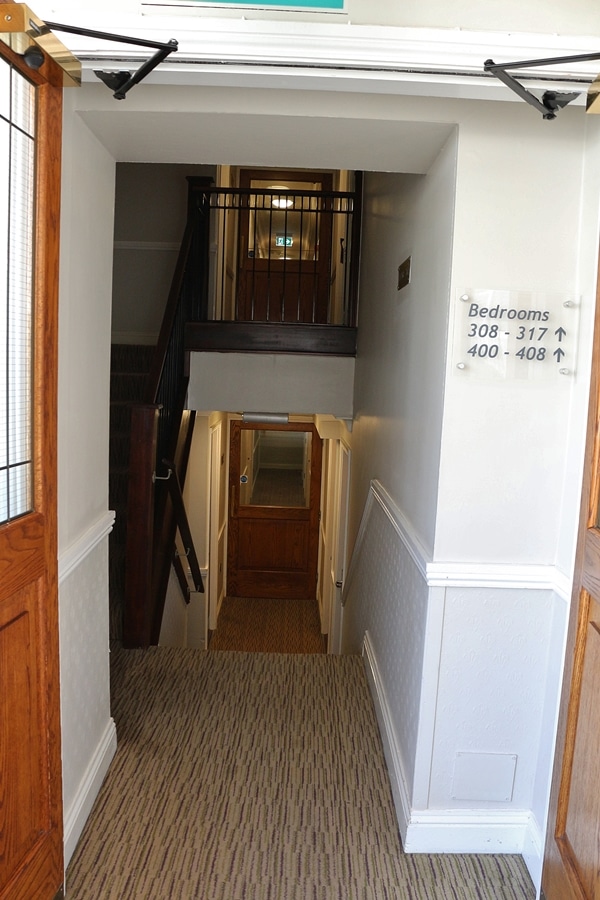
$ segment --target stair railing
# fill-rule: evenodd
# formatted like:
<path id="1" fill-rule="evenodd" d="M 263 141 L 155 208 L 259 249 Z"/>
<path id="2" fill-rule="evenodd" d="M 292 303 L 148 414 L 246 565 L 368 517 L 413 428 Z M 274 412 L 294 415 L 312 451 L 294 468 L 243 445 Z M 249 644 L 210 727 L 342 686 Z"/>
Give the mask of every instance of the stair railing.
<path id="1" fill-rule="evenodd" d="M 176 532 L 180 525 L 185 528 L 169 487 L 163 460 L 171 460 L 179 473 L 177 484 L 184 483 L 191 444 L 195 415 L 184 409 L 189 376 L 184 340 L 185 322 L 197 321 L 206 315 L 207 293 L 208 227 L 207 218 L 201 206 L 190 211 L 175 270 L 158 341 L 145 392 L 145 401 L 133 407 L 129 471 L 123 644 L 127 647 L 147 646 L 158 642 Z M 202 580 L 194 573 L 196 590 L 203 591 Z"/>
<path id="2" fill-rule="evenodd" d="M 185 554 L 193 584 L 193 588 L 190 588 L 185 571 L 181 564 L 181 569 L 185 575 L 186 583 L 185 599 L 189 604 L 189 593 L 191 589 L 203 594 L 204 590 L 201 571 L 186 510 L 181 486 L 175 462 L 166 459 L 162 462 L 167 466 L 170 473 L 167 484 L 173 507 L 178 530 L 185 550 Z M 181 558 L 178 554 L 177 558 L 181 563 Z"/>

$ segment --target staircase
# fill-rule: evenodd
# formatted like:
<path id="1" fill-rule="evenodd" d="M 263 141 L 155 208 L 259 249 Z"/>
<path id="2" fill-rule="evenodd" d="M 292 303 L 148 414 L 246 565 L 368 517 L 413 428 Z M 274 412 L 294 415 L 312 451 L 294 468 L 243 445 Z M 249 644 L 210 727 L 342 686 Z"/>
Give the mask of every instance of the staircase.
<path id="1" fill-rule="evenodd" d="M 110 641 L 122 641 L 124 600 L 128 475 L 132 404 L 142 401 L 155 348 L 152 346 L 113 344 L 111 348 L 110 438 L 109 489 L 109 504 L 116 514 L 115 525 L 109 539 L 109 585 Z"/>

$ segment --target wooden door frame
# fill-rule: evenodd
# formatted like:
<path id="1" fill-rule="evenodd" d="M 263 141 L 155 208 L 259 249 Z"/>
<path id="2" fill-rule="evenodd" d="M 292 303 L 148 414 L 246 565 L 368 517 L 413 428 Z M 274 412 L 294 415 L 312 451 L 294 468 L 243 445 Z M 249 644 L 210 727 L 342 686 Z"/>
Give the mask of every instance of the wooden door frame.
<path id="1" fill-rule="evenodd" d="M 33 285 L 33 404 L 32 409 L 33 459 L 33 512 L 0 527 L 0 583 L 4 592 L 16 580 L 20 571 L 31 570 L 38 582 L 37 623 L 35 654 L 39 668 L 39 681 L 35 687 L 39 696 L 40 738 L 45 764 L 43 776 L 46 794 L 40 800 L 44 824 L 19 868 L 11 876 L 10 881 L 0 884 L 0 899 L 27 900 L 45 890 L 44 897 L 61 896 L 64 873 L 63 846 L 62 769 L 60 723 L 60 673 L 59 662 L 57 528 L 57 448 L 58 286 L 63 75 L 59 66 L 47 57 L 38 72 L 27 68 L 18 54 L 0 43 L 0 54 L 36 86 L 37 105 Z M 41 563 L 32 559 L 32 539 L 39 549 Z"/>
<path id="2" fill-rule="evenodd" d="M 237 514 L 240 506 L 239 499 L 239 483 L 235 483 L 235 472 L 231 465 L 232 453 L 238 445 L 242 430 L 291 431 L 312 433 L 312 452 L 310 498 L 310 506 L 302 508 L 292 508 L 291 517 L 304 518 L 307 511 L 309 515 L 310 551 L 308 568 L 315 573 L 314 594 L 316 598 L 319 554 L 319 524 L 322 464 L 322 442 L 314 422 L 310 421 L 297 421 L 284 424 L 275 424 L 267 422 L 245 423 L 239 419 L 231 418 L 229 422 L 229 430 L 227 444 L 228 472 L 227 521 L 227 591 L 228 595 L 232 580 L 230 576 L 231 560 L 235 555 L 233 549 L 238 541 L 237 528 Z M 276 508 L 265 507 L 265 518 L 270 518 L 266 510 L 274 509 L 273 518 L 279 518 Z"/>
<path id="3" fill-rule="evenodd" d="M 595 526 L 600 492 L 600 479 L 593 463 L 599 459 L 600 449 L 600 255 L 598 277 L 586 443 L 575 568 L 569 615 L 562 686 L 551 789 L 542 879 L 542 891 L 565 900 L 587 900 L 579 887 L 563 850 L 574 744 L 584 647 L 583 627 L 586 623 L 586 593 L 584 589 L 583 578 L 588 530 Z M 577 698 L 577 702 L 571 703 L 572 695 Z"/>
<path id="4" fill-rule="evenodd" d="M 333 538 L 334 544 L 333 590 L 331 601 L 329 631 L 329 653 L 341 654 L 341 644 L 343 620 L 343 608 L 342 603 L 343 585 L 347 570 L 348 535 L 351 468 L 351 450 L 342 440 L 338 440 L 337 454 L 336 517 L 335 529 Z"/>

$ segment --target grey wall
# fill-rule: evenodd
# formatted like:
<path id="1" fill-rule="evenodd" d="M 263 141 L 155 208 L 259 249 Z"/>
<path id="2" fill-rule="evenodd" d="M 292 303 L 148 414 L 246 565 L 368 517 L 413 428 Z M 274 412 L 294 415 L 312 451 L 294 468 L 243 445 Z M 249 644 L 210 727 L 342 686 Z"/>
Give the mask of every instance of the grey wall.
<path id="1" fill-rule="evenodd" d="M 112 339 L 114 343 L 137 343 L 152 344 L 156 342 L 186 222 L 188 175 L 215 177 L 215 166 L 163 164 L 117 163 L 116 176 L 116 201 L 115 210 Z"/>

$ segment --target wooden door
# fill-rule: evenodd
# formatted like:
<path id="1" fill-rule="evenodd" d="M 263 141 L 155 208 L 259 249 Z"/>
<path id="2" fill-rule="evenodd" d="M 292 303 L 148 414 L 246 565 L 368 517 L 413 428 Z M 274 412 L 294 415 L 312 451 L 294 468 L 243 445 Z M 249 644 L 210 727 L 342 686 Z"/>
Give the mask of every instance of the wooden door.
<path id="1" fill-rule="evenodd" d="M 294 195 L 293 191 L 331 191 L 332 175 L 324 173 L 259 170 L 241 170 L 240 187 L 260 192 L 251 195 L 249 205 L 242 209 L 240 220 L 237 319 L 241 321 L 263 321 L 295 323 L 327 323 L 332 265 L 332 214 L 330 201 L 323 197 Z M 260 191 L 272 190 L 276 186 L 282 190 L 277 196 L 261 195 Z"/>
<path id="2" fill-rule="evenodd" d="M 227 594 L 231 596 L 277 598 L 314 598 L 316 594 L 322 444 L 315 427 L 305 423 L 295 423 L 283 426 L 266 424 L 250 424 L 233 420 L 230 435 L 229 515 Z"/>
<path id="3" fill-rule="evenodd" d="M 600 433 L 600 332 L 597 315 L 586 461 L 575 583 L 571 609 L 563 690 L 542 882 L 546 900 L 598 900 L 600 896 Z"/>
<path id="4" fill-rule="evenodd" d="M 22 58 L 0 42 L 0 172 L 0 270 L 3 278 L 0 287 L 0 574 L 0 899 L 5 900 L 47 900 L 59 895 L 63 881 L 63 858 L 57 601 L 56 462 L 57 294 L 62 76 L 48 59 L 38 73 L 24 67 Z"/>

